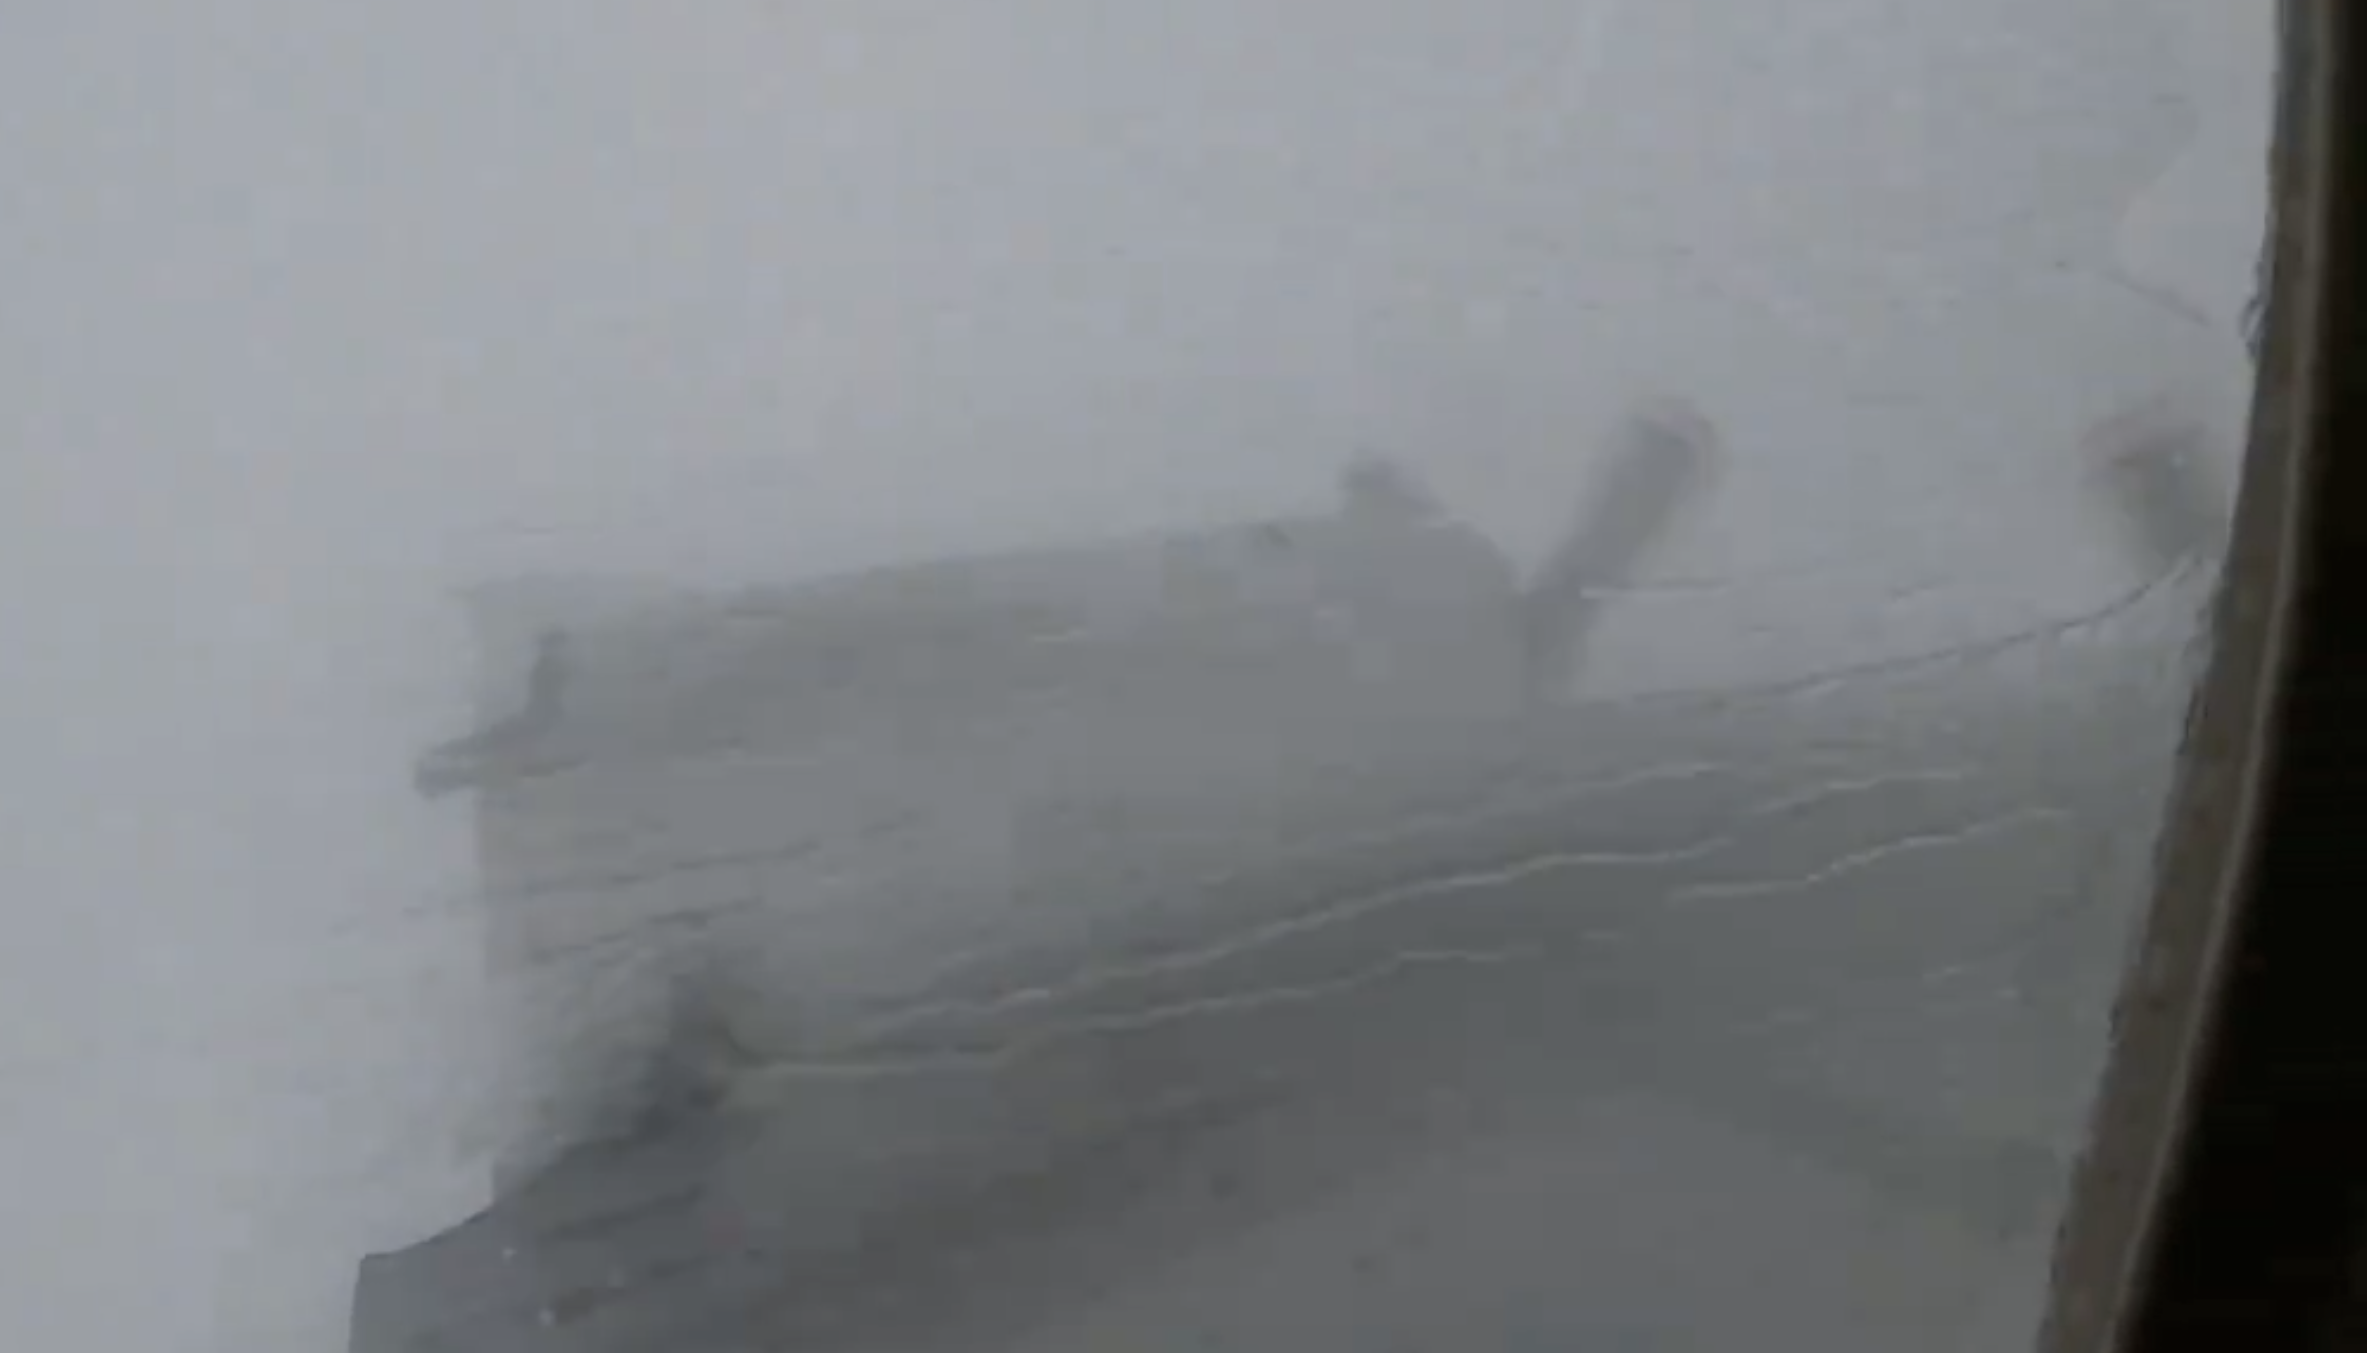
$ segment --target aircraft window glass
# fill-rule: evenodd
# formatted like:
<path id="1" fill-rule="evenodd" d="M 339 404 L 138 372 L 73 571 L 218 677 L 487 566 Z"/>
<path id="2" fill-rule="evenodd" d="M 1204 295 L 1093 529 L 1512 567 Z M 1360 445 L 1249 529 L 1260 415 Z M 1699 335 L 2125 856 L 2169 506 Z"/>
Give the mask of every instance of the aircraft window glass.
<path id="1" fill-rule="evenodd" d="M 1268 1350 L 2028 1347 L 2202 646 L 2248 402 L 2275 33 L 2268 0 L 1827 0 L 853 4 L 414 1 L 380 8 L 26 6 L 0 17 L 0 430 L 10 932 L 0 947 L 0 1347 L 235 1350 Z"/>

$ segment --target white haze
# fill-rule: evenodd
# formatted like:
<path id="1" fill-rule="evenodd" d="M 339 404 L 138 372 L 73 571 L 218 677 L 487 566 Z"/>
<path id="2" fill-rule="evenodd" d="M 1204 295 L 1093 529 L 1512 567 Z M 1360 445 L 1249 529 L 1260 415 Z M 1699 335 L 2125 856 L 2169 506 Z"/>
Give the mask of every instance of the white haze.
<path id="1" fill-rule="evenodd" d="M 493 570 L 563 567 L 728 582 L 1313 502 L 1350 453 L 1378 448 L 1420 466 L 1458 510 L 1529 552 L 1585 486 L 1594 437 L 1637 394 L 1687 393 L 1720 418 L 1734 454 L 1718 492 L 1655 565 L 1663 583 L 1612 617 L 1588 680 L 1602 690 L 1714 684 L 1935 645 L 2093 608 L 2129 584 L 2077 494 L 2079 429 L 2126 399 L 2172 388 L 2233 439 L 2245 392 L 2235 325 L 2259 232 L 2270 5 L 2132 0 L 1584 0 L 930 3 L 925 0 L 409 0 L 405 3 L 23 1 L 0 9 L 0 721 L 0 899 L 0 1347 L 308 1352 L 337 1344 L 354 1255 L 423 1234 L 473 1206 L 482 1182 L 446 1102 L 470 1066 L 466 923 L 434 904 L 467 886 L 464 824 L 409 795 L 406 758 L 464 720 L 469 655 L 445 589 Z"/>

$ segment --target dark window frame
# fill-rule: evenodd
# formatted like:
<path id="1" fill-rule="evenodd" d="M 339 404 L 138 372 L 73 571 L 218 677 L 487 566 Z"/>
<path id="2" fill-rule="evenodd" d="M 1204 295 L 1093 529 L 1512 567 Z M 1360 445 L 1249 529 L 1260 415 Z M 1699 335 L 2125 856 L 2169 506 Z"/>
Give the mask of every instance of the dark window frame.
<path id="1" fill-rule="evenodd" d="M 2351 896 L 2367 896 L 2367 840 L 2356 811 L 2367 799 L 2367 729 L 2358 695 L 2367 689 L 2367 460 L 2345 451 L 2367 431 L 2367 115 L 2367 16 L 2347 0 L 2282 0 L 2268 300 L 2236 528 L 2214 615 L 2215 649 L 2196 701 L 2160 856 L 2157 898 L 2121 997 L 2111 1064 L 2057 1250 L 2051 1308 L 2040 1345 L 2049 1353 L 2310 1350 L 2367 1346 L 2367 991 L 2353 957 L 2367 930 L 2345 926 Z"/>

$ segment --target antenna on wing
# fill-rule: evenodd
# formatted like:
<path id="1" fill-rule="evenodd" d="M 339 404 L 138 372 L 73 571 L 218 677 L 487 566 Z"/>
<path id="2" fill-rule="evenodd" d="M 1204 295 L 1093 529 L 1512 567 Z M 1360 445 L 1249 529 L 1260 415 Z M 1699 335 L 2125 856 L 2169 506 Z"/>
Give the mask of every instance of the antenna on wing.
<path id="1" fill-rule="evenodd" d="M 2229 506 L 2208 472 L 2208 434 L 2199 420 L 2178 414 L 2167 401 L 2156 398 L 2112 416 L 2091 431 L 2085 445 L 2093 485 L 2102 495 L 2123 547 L 2149 579 L 2217 558 L 2223 545 Z"/>
<path id="2" fill-rule="evenodd" d="M 540 635 L 529 674 L 526 700 L 518 711 L 474 733 L 433 747 L 420 757 L 414 772 L 415 789 L 430 800 L 464 788 L 476 787 L 524 768 L 559 718 L 566 689 L 573 672 L 571 644 L 565 631 L 553 628 Z"/>
<path id="3" fill-rule="evenodd" d="M 1520 597 L 1520 636 L 1527 689 L 1532 700 L 1561 689 L 1575 671 L 1588 638 L 1612 595 L 1631 582 L 1636 566 L 1673 525 L 1680 511 L 1706 487 L 1722 450 L 1716 428 L 1696 408 L 1682 401 L 1661 401 L 1639 409 L 1629 417 L 1605 477 L 1549 553 Z"/>

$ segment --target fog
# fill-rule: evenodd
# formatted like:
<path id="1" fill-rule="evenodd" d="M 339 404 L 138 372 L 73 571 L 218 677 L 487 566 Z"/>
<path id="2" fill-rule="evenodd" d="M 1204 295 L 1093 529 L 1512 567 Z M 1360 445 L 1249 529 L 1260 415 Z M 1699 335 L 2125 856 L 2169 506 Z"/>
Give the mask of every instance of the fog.
<path id="1" fill-rule="evenodd" d="M 1263 513 L 1321 501 L 1344 459 L 1374 449 L 1406 461 L 1516 557 L 1542 549 L 1628 400 L 1673 391 L 1713 412 L 1730 445 L 1722 482 L 1601 633 L 1590 691 L 1711 687 L 1927 648 L 2092 610 L 2129 584 L 2077 490 L 2082 429 L 2129 401 L 2169 390 L 2233 448 L 2247 379 L 2236 332 L 2260 227 L 2271 10 L 2195 0 L 1831 0 L 1811 8 L 1735 0 L 1314 0 L 1277 4 L 553 2 L 33 4 L 0 14 L 0 729 L 6 729 L 0 1018 L 0 1346 L 274 1352 L 335 1346 L 356 1255 L 442 1227 L 481 1201 L 484 1168 L 453 1104 L 476 1076 L 473 951 L 465 813 L 411 795 L 409 757 L 468 721 L 473 658 L 450 589 L 495 573 L 549 569 L 726 583 Z"/>

